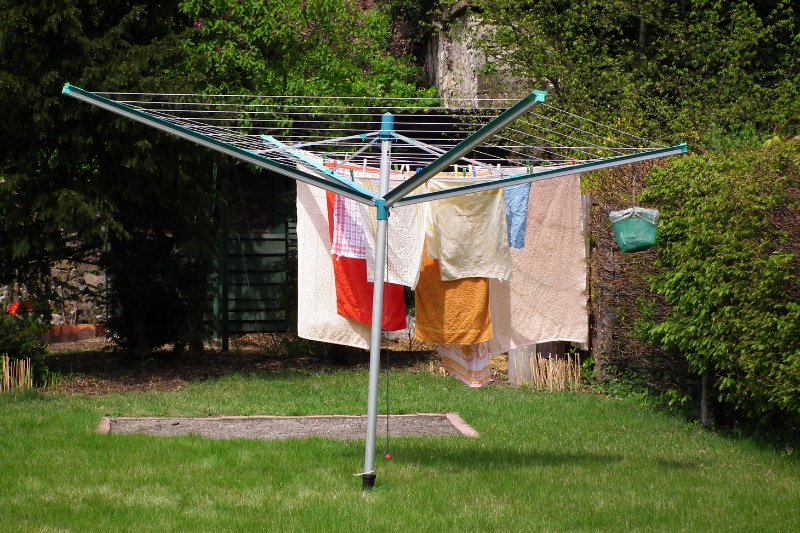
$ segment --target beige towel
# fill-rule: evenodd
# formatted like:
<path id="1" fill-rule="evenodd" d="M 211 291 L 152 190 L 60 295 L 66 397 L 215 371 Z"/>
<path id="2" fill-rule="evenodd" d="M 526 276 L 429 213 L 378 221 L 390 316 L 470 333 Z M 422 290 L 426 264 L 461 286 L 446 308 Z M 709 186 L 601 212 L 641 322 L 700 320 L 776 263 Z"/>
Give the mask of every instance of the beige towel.
<path id="1" fill-rule="evenodd" d="M 490 295 L 493 337 L 489 344 L 490 353 L 496 355 L 518 347 L 558 340 L 586 344 L 588 339 L 585 241 L 579 175 L 572 175 L 532 183 L 524 249 L 511 249 L 513 268 L 513 279 L 509 282 L 490 281 Z"/>
<path id="2" fill-rule="evenodd" d="M 330 251 L 331 246 L 328 225 L 328 217 L 325 190 L 298 181 L 297 192 L 298 285 L 298 334 L 301 338 L 362 348 L 369 348 L 370 327 L 338 315 L 333 268 Z"/>
<path id="3" fill-rule="evenodd" d="M 510 280 L 512 271 L 504 197 L 502 188 L 470 194 L 430 202 L 428 244 L 430 257 L 440 260 L 441 280 L 446 281 L 476 277 Z M 478 180 L 455 180 L 436 178 L 429 180 L 429 188 L 432 192 L 472 183 Z"/>

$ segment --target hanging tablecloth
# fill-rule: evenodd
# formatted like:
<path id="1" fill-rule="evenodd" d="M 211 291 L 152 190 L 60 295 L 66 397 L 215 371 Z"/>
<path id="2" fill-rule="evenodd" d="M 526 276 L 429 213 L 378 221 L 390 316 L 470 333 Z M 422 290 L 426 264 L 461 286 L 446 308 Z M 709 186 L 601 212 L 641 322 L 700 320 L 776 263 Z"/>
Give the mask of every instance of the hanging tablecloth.
<path id="1" fill-rule="evenodd" d="M 337 312 L 343 317 L 369 325 L 372 321 L 373 288 L 374 284 L 367 280 L 367 271 L 366 260 L 344 257 L 328 256 L 332 260 L 335 282 L 335 290 L 337 305 Z M 403 286 L 385 282 L 384 286 L 383 303 L 382 330 L 393 331 L 406 329 L 406 319 Z M 333 235 L 335 194 L 331 192 L 326 192 L 327 201 L 329 228 L 329 235 L 332 240 Z"/>
<path id="2" fill-rule="evenodd" d="M 528 210 L 525 249 L 511 250 L 514 274 L 510 282 L 490 281 L 490 294 L 494 336 L 488 345 L 492 355 L 504 353 L 513 348 L 553 341 L 567 341 L 585 345 L 588 339 L 586 283 L 586 253 L 579 174 L 532 182 Z"/>

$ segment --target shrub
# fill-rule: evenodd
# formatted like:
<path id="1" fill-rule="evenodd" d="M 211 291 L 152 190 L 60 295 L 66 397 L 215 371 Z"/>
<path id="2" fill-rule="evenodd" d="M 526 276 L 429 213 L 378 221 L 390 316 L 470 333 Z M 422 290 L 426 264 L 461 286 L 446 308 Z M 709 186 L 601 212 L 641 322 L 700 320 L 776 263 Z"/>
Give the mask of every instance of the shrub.
<path id="1" fill-rule="evenodd" d="M 645 201 L 657 202 L 662 216 L 658 236 L 660 273 L 650 278 L 652 290 L 662 296 L 670 308 L 668 314 L 649 328 L 649 339 L 662 348 L 683 353 L 694 371 L 713 374 L 721 399 L 752 420 L 800 423 L 800 143 L 788 140 L 753 149 L 741 149 L 700 157 L 693 156 L 677 160 L 673 165 L 656 169 L 651 175 Z"/>
<path id="2" fill-rule="evenodd" d="M 47 330 L 47 326 L 37 319 L 31 306 L 27 301 L 11 303 L 4 312 L 0 312 L 0 354 L 7 354 L 11 360 L 16 360 L 30 358 L 32 363 L 35 382 L 41 383 L 41 379 L 46 375 L 47 371 L 45 364 L 46 349 L 42 339 Z"/>

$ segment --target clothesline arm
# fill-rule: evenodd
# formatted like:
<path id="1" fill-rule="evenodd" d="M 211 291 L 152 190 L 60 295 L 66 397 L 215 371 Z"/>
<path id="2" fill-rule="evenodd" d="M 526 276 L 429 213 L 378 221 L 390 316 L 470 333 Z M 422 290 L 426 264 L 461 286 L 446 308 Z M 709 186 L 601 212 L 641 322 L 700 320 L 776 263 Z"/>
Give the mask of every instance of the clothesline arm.
<path id="1" fill-rule="evenodd" d="M 378 197 L 366 188 L 355 182 L 338 175 L 335 171 L 325 166 L 302 150 L 295 149 L 279 141 L 273 137 L 268 135 L 262 135 L 261 139 L 266 143 L 293 157 L 301 163 L 309 166 L 331 178 L 348 188 L 365 195 L 368 201 L 356 199 L 358 201 L 372 205 Z"/>
<path id="2" fill-rule="evenodd" d="M 686 142 L 670 147 L 633 154 L 608 158 L 575 165 L 566 166 L 534 173 L 517 175 L 506 178 L 492 180 L 480 183 L 456 187 L 450 189 L 407 196 L 394 204 L 396 207 L 495 189 L 512 185 L 556 178 L 561 176 L 577 174 L 628 164 L 676 155 L 685 154 L 687 150 Z"/>
<path id="3" fill-rule="evenodd" d="M 536 104 L 544 102 L 547 95 L 546 91 L 532 91 L 532 93 L 499 115 L 435 160 L 414 176 L 392 190 L 385 196 L 386 206 L 390 207 L 398 202 L 404 197 L 431 178 L 462 158 L 489 137 L 515 120 Z"/>
<path id="4" fill-rule="evenodd" d="M 299 181 L 307 183 L 370 205 L 374 205 L 374 196 L 355 189 L 338 181 L 329 181 L 324 178 L 307 173 L 290 166 L 268 159 L 253 152 L 189 129 L 152 116 L 128 105 L 105 98 L 70 84 L 66 83 L 62 90 L 62 94 L 158 129 L 214 150 Z"/>
<path id="5" fill-rule="evenodd" d="M 393 133 L 394 137 L 410 145 L 420 148 L 420 149 L 433 155 L 440 156 L 444 155 L 447 151 L 443 149 L 429 145 L 426 143 L 415 140 L 394 132 Z M 466 161 L 479 168 L 481 168 L 495 172 L 504 172 L 502 168 L 498 170 L 496 167 L 471 158 L 462 158 Z"/>

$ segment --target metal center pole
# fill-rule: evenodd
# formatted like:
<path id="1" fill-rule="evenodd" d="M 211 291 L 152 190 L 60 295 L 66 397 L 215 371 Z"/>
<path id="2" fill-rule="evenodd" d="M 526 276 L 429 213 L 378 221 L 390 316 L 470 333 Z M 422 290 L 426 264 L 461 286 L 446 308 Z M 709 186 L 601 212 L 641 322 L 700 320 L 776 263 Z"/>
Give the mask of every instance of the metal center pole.
<path id="1" fill-rule="evenodd" d="M 378 393 L 380 373 L 380 358 L 385 268 L 388 226 L 388 214 L 381 199 L 377 207 L 377 228 L 371 330 L 366 439 L 364 468 L 362 475 L 362 490 L 368 490 L 374 488 L 375 478 L 375 457 L 378 409 Z M 388 192 L 391 169 L 391 134 L 394 125 L 393 116 L 389 113 L 385 113 L 382 120 L 381 135 L 381 157 L 379 195 L 383 199 Z"/>

